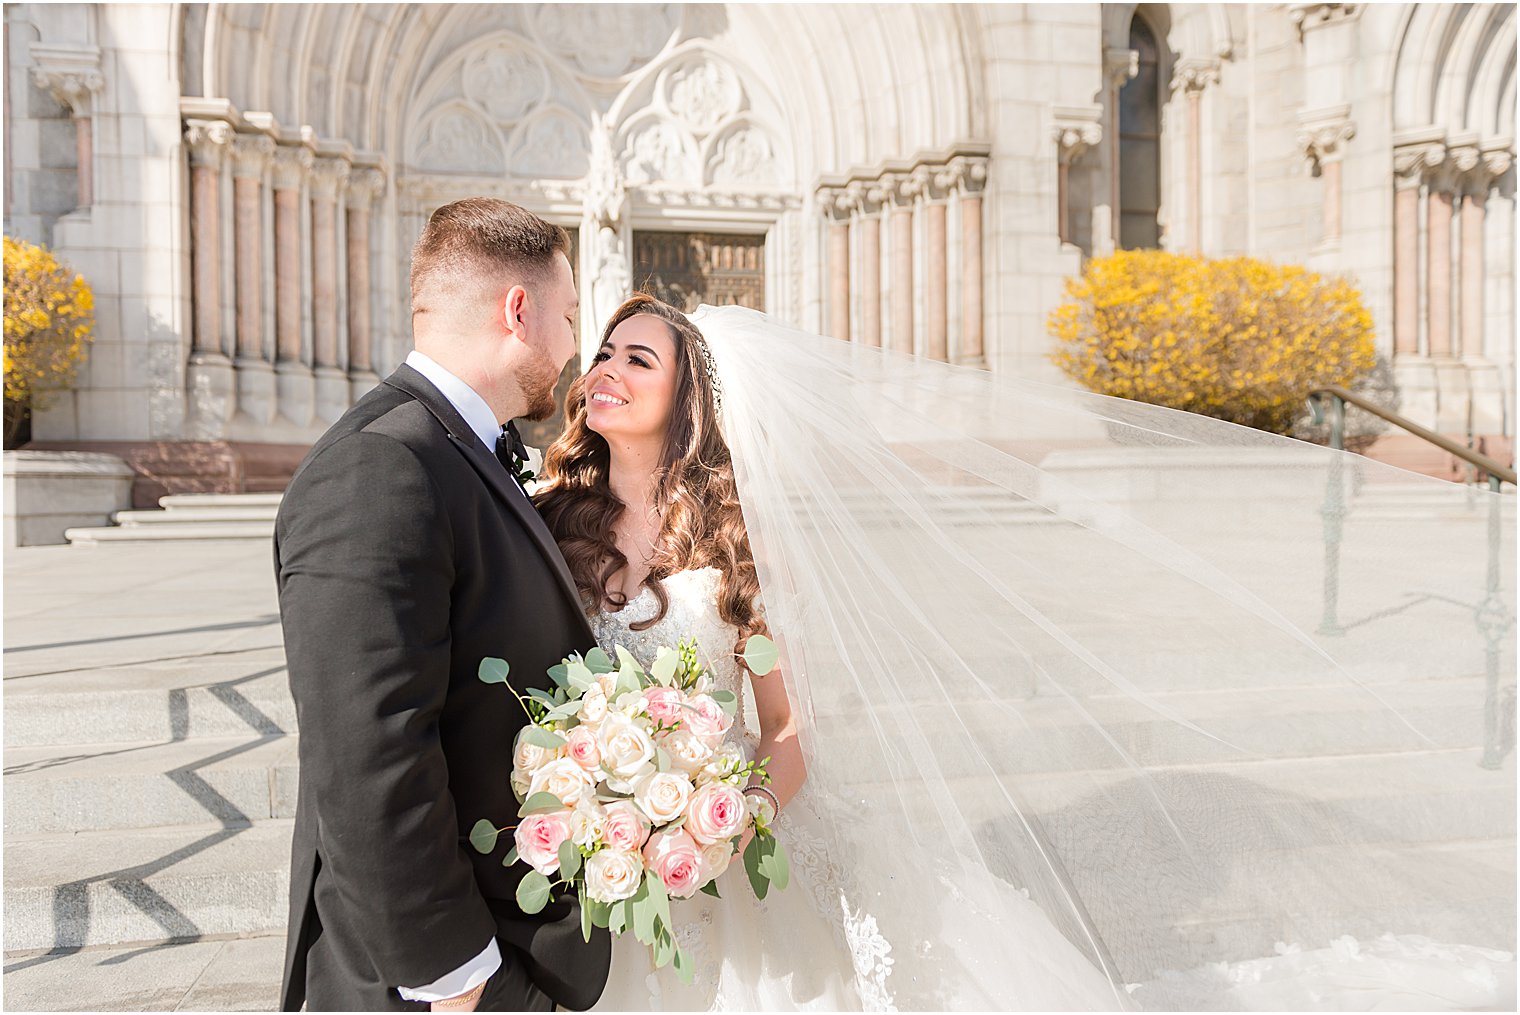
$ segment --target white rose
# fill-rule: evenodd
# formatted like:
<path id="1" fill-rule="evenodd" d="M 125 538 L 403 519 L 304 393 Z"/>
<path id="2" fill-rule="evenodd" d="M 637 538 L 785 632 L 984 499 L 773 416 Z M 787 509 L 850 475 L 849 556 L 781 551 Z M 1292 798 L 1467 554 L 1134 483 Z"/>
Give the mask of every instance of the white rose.
<path id="1" fill-rule="evenodd" d="M 641 725 L 625 715 L 611 713 L 603 722 L 598 732 L 598 737 L 603 766 L 614 775 L 626 778 L 631 777 L 654 758 L 655 746 L 651 738 Z"/>
<path id="2" fill-rule="evenodd" d="M 574 808 L 580 801 L 591 797 L 595 785 L 593 777 L 573 761 L 566 757 L 551 762 L 534 773 L 530 782 L 528 796 L 541 792 L 551 793 L 568 807 Z"/>
<path id="3" fill-rule="evenodd" d="M 710 881 L 722 875 L 730 864 L 733 855 L 731 842 L 723 841 L 702 848 L 703 867 L 705 879 Z"/>
<path id="4" fill-rule="evenodd" d="M 606 694 L 599 685 L 594 685 L 582 694 L 581 707 L 576 716 L 581 724 L 595 730 L 606 717 L 608 710 L 608 704 Z"/>
<path id="5" fill-rule="evenodd" d="M 613 694 L 618 675 L 618 671 L 609 671 L 609 672 L 596 675 L 596 683 L 605 698 L 610 699 Z"/>
<path id="6" fill-rule="evenodd" d="M 613 793 L 630 795 L 634 793 L 636 784 L 645 776 L 656 771 L 656 764 L 651 761 L 639 767 L 632 775 L 625 778 L 610 774 L 605 775 L 605 785 Z"/>
<path id="7" fill-rule="evenodd" d="M 634 783 L 634 802 L 654 824 L 661 825 L 673 821 L 683 813 L 689 801 L 692 789 L 690 781 L 683 775 L 673 772 L 652 772 Z"/>
<path id="8" fill-rule="evenodd" d="M 731 773 L 744 764 L 745 758 L 742 750 L 737 744 L 725 743 L 717 748 L 699 772 L 699 781 L 705 782 L 714 781 L 727 781 L 732 784 L 738 782 Z"/>
<path id="9" fill-rule="evenodd" d="M 638 890 L 644 874 L 644 864 L 640 855 L 634 852 L 614 849 L 602 849 L 595 853 L 586 861 L 584 870 L 587 895 L 591 899 L 605 903 L 612 903 L 631 898 Z"/>
<path id="10" fill-rule="evenodd" d="M 666 736 L 660 744 L 670 757 L 673 765 L 688 776 L 693 776 L 702 769 L 714 752 L 703 739 L 685 730 L 678 730 Z"/>
<path id="11" fill-rule="evenodd" d="M 561 752 L 559 748 L 545 748 L 527 741 L 525 737 L 528 727 L 524 727 L 518 736 L 514 752 L 514 772 L 519 772 L 530 777 L 541 768 L 560 757 Z"/>
<path id="12" fill-rule="evenodd" d="M 593 799 L 583 798 L 577 804 L 570 817 L 571 839 L 577 846 L 590 847 L 601 840 L 607 817 L 605 809 Z"/>

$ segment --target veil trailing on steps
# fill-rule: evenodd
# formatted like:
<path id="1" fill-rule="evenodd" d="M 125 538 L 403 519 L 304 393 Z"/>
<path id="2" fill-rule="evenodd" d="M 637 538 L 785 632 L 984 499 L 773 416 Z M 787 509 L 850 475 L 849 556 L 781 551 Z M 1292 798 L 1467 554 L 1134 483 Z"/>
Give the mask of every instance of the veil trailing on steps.
<path id="1" fill-rule="evenodd" d="M 708 341 L 722 386 L 722 415 L 769 619 L 799 711 L 810 795 L 827 820 L 830 860 L 844 872 L 838 902 L 867 1000 L 904 1009 L 1466 1007 L 1513 1005 L 1515 983 L 1514 498 L 1413 475 L 1363 458 L 1170 409 L 1008 378 L 809 335 L 748 309 L 704 307 L 692 318 Z M 1093 978 L 1097 992 L 1061 992 L 1075 974 Z"/>

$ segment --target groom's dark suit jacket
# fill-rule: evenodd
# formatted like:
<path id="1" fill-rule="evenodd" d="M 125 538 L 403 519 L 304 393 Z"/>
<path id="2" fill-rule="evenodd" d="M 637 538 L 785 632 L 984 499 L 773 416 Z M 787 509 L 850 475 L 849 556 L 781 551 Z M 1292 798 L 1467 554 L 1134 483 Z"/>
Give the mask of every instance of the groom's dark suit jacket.
<path id="1" fill-rule="evenodd" d="M 564 559 L 524 493 L 441 393 L 415 370 L 404 366 L 350 409 L 316 444 L 288 486 L 276 524 L 275 557 L 288 669 L 299 722 L 299 795 L 294 832 L 290 917 L 282 1005 L 287 1010 L 412 1010 L 428 1006 L 401 1000 L 394 987 L 427 985 L 475 958 L 495 934 L 504 966 L 488 983 L 480 1010 L 584 1009 L 596 1002 L 606 981 L 611 944 L 604 930 L 585 943 L 574 903 L 556 901 L 535 917 L 522 914 L 514 895 L 525 866 L 502 867 L 511 832 L 486 856 L 466 840 L 478 819 L 515 826 L 517 805 L 509 784 L 513 741 L 526 716 L 506 687 L 477 678 L 482 657 L 507 659 L 513 687 L 552 686 L 544 671 L 568 654 L 594 645 Z"/>

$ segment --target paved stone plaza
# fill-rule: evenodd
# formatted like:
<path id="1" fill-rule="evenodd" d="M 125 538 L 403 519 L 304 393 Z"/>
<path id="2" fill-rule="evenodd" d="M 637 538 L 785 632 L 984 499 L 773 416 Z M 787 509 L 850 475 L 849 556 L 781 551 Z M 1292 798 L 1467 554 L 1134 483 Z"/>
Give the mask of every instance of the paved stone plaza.
<path id="1" fill-rule="evenodd" d="M 5 556 L 5 936 L 4 1001 L 8 1010 L 273 1010 L 277 1004 L 285 915 L 290 822 L 295 800 L 294 716 L 286 688 L 269 542 L 251 541 L 11 549 Z"/>

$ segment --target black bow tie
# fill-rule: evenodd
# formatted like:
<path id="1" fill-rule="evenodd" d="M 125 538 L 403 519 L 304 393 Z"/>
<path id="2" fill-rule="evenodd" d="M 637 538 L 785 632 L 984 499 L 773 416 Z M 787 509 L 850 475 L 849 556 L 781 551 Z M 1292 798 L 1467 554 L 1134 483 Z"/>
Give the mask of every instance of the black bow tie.
<path id="1" fill-rule="evenodd" d="M 497 457 L 508 471 L 521 482 L 534 478 L 533 474 L 527 470 L 528 454 L 527 449 L 513 421 L 509 421 L 502 429 L 497 441 L 495 452 Z"/>

